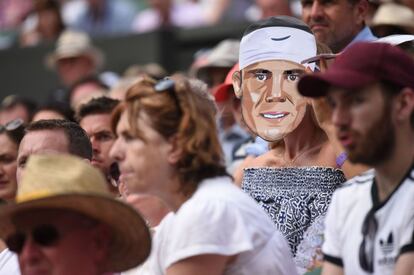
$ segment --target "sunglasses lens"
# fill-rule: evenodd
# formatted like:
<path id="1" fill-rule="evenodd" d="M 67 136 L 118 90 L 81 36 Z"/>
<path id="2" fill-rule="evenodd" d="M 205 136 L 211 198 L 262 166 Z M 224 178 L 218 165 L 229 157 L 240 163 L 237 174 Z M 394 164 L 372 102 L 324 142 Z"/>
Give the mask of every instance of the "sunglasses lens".
<path id="1" fill-rule="evenodd" d="M 37 244 L 41 246 L 49 246 L 54 244 L 59 238 L 59 233 L 55 227 L 51 225 L 41 225 L 33 229 L 32 234 L 33 241 Z M 13 252 L 17 253 L 21 253 L 25 243 L 26 239 L 26 234 L 18 232 L 9 236 L 5 241 L 9 249 Z"/>
<path id="2" fill-rule="evenodd" d="M 20 253 L 24 245 L 26 237 L 23 233 L 19 232 L 17 232 L 6 238 L 5 242 L 10 250 L 11 251 L 16 253 Z"/>
<path id="3" fill-rule="evenodd" d="M 17 119 L 13 120 L 9 122 L 5 125 L 6 130 L 11 131 L 15 130 L 21 126 L 22 124 L 23 126 L 24 121 L 21 119 Z"/>
<path id="4" fill-rule="evenodd" d="M 57 241 L 59 237 L 59 233 L 55 227 L 51 225 L 42 225 L 35 228 L 32 233 L 33 240 L 38 244 L 42 246 L 48 246 L 52 245 Z"/>
<path id="5" fill-rule="evenodd" d="M 175 84 L 173 80 L 169 79 L 163 79 L 155 84 L 154 89 L 159 92 L 172 89 L 173 88 Z"/>

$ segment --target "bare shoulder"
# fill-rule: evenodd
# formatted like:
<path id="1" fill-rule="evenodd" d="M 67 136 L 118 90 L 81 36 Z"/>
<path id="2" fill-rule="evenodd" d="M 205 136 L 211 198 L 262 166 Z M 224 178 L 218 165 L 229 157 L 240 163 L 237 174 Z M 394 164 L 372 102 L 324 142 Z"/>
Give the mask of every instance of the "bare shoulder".
<path id="1" fill-rule="evenodd" d="M 340 154 L 345 152 L 343 150 L 339 151 L 331 142 L 326 142 L 321 150 L 318 158 L 322 165 L 322 166 L 337 167 L 337 159 L 340 155 Z M 362 165 L 353 163 L 346 159 L 340 168 L 343 172 L 346 178 L 346 179 L 350 179 L 356 176 L 361 174 L 369 169 L 369 167 Z"/>
<path id="2" fill-rule="evenodd" d="M 278 152 L 273 149 L 269 151 L 262 155 L 257 157 L 249 156 L 244 159 L 242 163 L 238 166 L 233 174 L 234 182 L 240 187 L 242 182 L 244 169 L 248 168 L 269 167 L 278 167 L 283 166 L 283 158 L 279 157 L 277 153 Z"/>
<path id="3" fill-rule="evenodd" d="M 326 162 L 324 166 L 335 167 L 336 167 L 336 156 L 337 158 L 335 147 L 327 140 L 328 141 L 324 142 L 319 153 L 318 160 Z"/>

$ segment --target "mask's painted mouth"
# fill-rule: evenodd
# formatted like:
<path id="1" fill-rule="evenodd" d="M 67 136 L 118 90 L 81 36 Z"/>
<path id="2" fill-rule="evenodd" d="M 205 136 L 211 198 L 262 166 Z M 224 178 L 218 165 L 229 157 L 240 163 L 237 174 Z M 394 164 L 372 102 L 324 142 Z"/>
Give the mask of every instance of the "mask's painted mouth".
<path id="1" fill-rule="evenodd" d="M 264 112 L 266 113 L 261 113 L 260 115 L 265 118 L 268 119 L 280 119 L 285 117 L 289 115 L 289 113 L 285 112 Z"/>

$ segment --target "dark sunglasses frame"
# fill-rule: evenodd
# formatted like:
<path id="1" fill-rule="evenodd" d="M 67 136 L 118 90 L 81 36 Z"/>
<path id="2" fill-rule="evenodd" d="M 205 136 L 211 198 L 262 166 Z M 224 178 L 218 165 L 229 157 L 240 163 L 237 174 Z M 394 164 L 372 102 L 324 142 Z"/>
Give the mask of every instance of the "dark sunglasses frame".
<path id="1" fill-rule="evenodd" d="M 378 223 L 375 217 L 375 211 L 369 211 L 364 220 L 362 226 L 362 231 L 363 239 L 360 245 L 359 250 L 359 260 L 361 268 L 366 271 L 372 273 L 374 270 L 374 264 L 375 238 L 378 228 Z"/>
<path id="2" fill-rule="evenodd" d="M 52 246 L 57 243 L 61 236 L 58 229 L 54 225 L 46 224 L 42 224 L 31 229 L 30 234 L 33 242 L 43 247 L 47 247 Z M 23 249 L 26 242 L 28 233 L 21 232 L 17 231 L 6 238 L 5 241 L 9 249 L 13 252 L 17 253 L 17 254 L 21 253 Z"/>

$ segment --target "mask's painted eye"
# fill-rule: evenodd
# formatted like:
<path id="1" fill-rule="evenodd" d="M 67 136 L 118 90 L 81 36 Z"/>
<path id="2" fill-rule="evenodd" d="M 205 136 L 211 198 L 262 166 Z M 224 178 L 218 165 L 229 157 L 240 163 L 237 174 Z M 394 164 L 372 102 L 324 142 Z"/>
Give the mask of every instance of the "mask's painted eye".
<path id="1" fill-rule="evenodd" d="M 259 72 L 255 73 L 255 75 L 256 79 L 260 81 L 264 81 L 268 79 L 268 74 L 264 72 Z"/>
<path id="2" fill-rule="evenodd" d="M 295 82 L 299 81 L 300 76 L 304 73 L 301 71 L 294 70 L 292 71 L 286 71 L 285 74 L 286 79 L 285 77 L 285 79 L 289 82 Z"/>
<path id="3" fill-rule="evenodd" d="M 292 81 L 296 81 L 296 80 L 298 77 L 298 75 L 290 74 L 292 75 L 288 75 L 288 80 Z"/>

